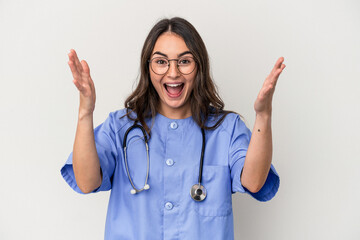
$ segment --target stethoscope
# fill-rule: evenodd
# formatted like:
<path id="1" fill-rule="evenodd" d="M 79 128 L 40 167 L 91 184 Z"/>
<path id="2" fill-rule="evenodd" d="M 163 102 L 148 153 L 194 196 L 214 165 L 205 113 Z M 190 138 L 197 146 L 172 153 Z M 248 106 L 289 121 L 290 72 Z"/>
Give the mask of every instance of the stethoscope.
<path id="1" fill-rule="evenodd" d="M 133 188 L 130 192 L 131 194 L 135 194 L 140 192 L 144 190 L 148 190 L 150 187 L 148 183 L 147 183 L 149 175 L 149 155 L 148 138 L 145 129 L 140 125 L 135 122 L 131 127 L 129 127 L 125 133 L 123 142 L 124 156 L 125 165 L 127 173 L 130 183 L 131 184 Z M 137 189 L 134 184 L 130 175 L 127 159 L 126 145 L 128 133 L 132 130 L 136 128 L 139 128 L 142 132 L 144 137 L 144 141 L 146 149 L 147 155 L 147 170 L 146 177 L 144 185 L 141 189 Z M 205 132 L 203 128 L 201 128 L 202 136 L 202 146 L 200 162 L 199 173 L 198 183 L 193 185 L 190 190 L 190 194 L 192 198 L 196 201 L 203 201 L 206 197 L 207 192 L 205 187 L 201 185 L 202 175 L 203 163 L 205 148 Z"/>

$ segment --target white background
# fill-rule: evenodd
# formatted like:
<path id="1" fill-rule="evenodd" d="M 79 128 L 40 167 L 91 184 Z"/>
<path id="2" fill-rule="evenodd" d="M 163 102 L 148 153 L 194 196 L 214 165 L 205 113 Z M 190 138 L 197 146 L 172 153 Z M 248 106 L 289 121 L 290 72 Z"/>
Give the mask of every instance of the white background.
<path id="1" fill-rule="evenodd" d="M 153 25 L 161 18 L 178 16 L 186 18 L 196 27 L 206 44 L 211 58 L 212 74 L 228 109 L 236 111 L 245 117 L 247 125 L 252 129 L 255 117 L 253 104 L 265 78 L 279 57 L 283 56 L 287 65 L 278 82 L 273 103 L 273 138 L 274 146 L 273 163 L 281 177 L 279 192 L 269 203 L 257 202 L 247 194 L 233 194 L 235 239 L 255 240 L 280 239 L 360 239 L 360 106 L 360 4 L 358 0 L 335 1 L 331 0 L 317 1 L 312 0 L 294 1 L 279 0 L 271 1 L 113 1 L 69 1 L 32 1 L 0 0 L 0 145 L 1 149 L 0 188 L 0 239 L 103 239 L 109 192 L 86 195 L 77 194 L 61 179 L 60 170 L 72 149 L 76 128 L 79 97 L 67 64 L 67 54 L 71 48 L 76 49 L 80 58 L 88 61 L 96 88 L 97 98 L 94 120 L 96 126 L 105 120 L 109 112 L 122 108 L 124 100 L 132 90 L 139 71 L 140 52 L 146 36 Z"/>

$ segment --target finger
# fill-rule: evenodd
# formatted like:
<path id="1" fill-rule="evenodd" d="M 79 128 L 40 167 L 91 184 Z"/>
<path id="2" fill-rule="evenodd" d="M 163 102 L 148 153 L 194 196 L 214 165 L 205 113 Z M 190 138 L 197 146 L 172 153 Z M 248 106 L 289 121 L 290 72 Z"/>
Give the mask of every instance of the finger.
<path id="1" fill-rule="evenodd" d="M 79 70 L 79 72 L 82 72 L 83 70 L 82 65 L 80 63 L 79 59 L 75 50 L 73 49 L 72 49 L 74 60 L 74 61 L 76 65 Z"/>
<path id="2" fill-rule="evenodd" d="M 81 80 L 81 78 L 80 73 L 79 73 L 77 68 L 76 67 L 75 63 L 74 62 L 70 60 L 68 63 L 69 67 L 70 67 L 72 74 L 75 80 L 76 79 Z"/>
<path id="3" fill-rule="evenodd" d="M 90 75 L 89 74 L 89 68 L 86 62 L 84 66 L 87 70 L 88 71 L 84 72 L 83 63 L 80 63 L 79 61 L 79 59 L 77 58 L 75 50 L 71 49 L 69 54 L 68 54 L 71 61 L 73 63 L 72 70 L 74 73 L 74 77 L 78 82 L 80 86 L 83 86 L 83 84 L 87 83 L 89 84 Z M 81 64 L 79 68 L 79 64 L 75 64 L 78 62 Z M 91 87 L 92 83 L 91 85 L 90 83 L 90 89 Z M 85 61 L 84 59 L 83 61 Z M 82 89 L 84 89 L 83 87 Z"/>
<path id="4" fill-rule="evenodd" d="M 277 69 L 272 78 L 270 82 L 271 85 L 276 86 L 278 79 L 282 71 L 282 69 Z"/>
<path id="5" fill-rule="evenodd" d="M 80 69 L 76 63 L 76 60 L 74 50 L 72 49 L 71 48 L 70 53 L 68 53 L 69 61 L 70 61 L 73 63 L 74 69 L 78 72 L 79 76 L 81 72 L 81 67 Z"/>
<path id="6" fill-rule="evenodd" d="M 86 61 L 84 60 L 82 60 L 81 63 L 83 69 L 85 73 L 88 73 L 86 74 L 90 75 L 90 70 L 88 65 Z"/>
<path id="7" fill-rule="evenodd" d="M 275 71 L 274 76 L 276 78 L 280 77 L 279 76 L 282 72 L 285 67 L 286 67 L 285 64 L 283 64 Z"/>
<path id="8" fill-rule="evenodd" d="M 75 79 L 73 81 L 74 84 L 80 92 L 84 89 L 83 88 L 79 82 Z"/>
<path id="9" fill-rule="evenodd" d="M 264 92 L 271 92 L 272 96 L 273 94 L 279 77 L 282 72 L 282 70 L 287 66 L 284 64 L 282 64 L 284 60 L 284 58 L 282 57 L 280 57 L 275 64 L 273 69 L 271 73 L 269 75 L 264 83 L 263 89 L 264 87 Z"/>
<path id="10" fill-rule="evenodd" d="M 79 92 L 85 96 L 89 96 L 91 93 L 92 92 L 90 88 L 89 90 L 90 87 L 91 86 L 80 82 L 75 79 L 74 78 L 73 82 L 79 91 Z"/>
<path id="11" fill-rule="evenodd" d="M 91 78 L 90 74 L 90 70 L 88 65 L 86 61 L 84 60 L 82 60 L 81 63 L 83 70 L 82 75 L 84 82 L 88 82 L 87 83 L 90 88 L 91 92 L 93 92 L 94 86 L 92 85 L 94 85 Z"/>
<path id="12" fill-rule="evenodd" d="M 84 71 L 84 74 L 85 72 L 89 83 L 92 90 L 95 88 L 94 85 L 93 81 L 90 75 L 90 71 L 88 63 L 84 60 L 82 60 L 81 63 L 83 67 Z"/>
<path id="13" fill-rule="evenodd" d="M 88 80 L 90 88 L 92 92 L 95 92 L 95 88 L 93 80 L 92 81 L 91 77 L 89 77 L 89 82 Z"/>
<path id="14" fill-rule="evenodd" d="M 274 68 L 279 68 L 284 61 L 284 57 L 280 57 L 277 61 L 274 66 Z"/>
<path id="15" fill-rule="evenodd" d="M 267 87 L 269 83 L 270 84 L 274 84 L 274 81 L 276 81 L 276 75 L 279 68 L 284 60 L 284 58 L 282 57 L 280 57 L 275 64 L 272 70 L 265 80 L 263 86 L 263 87 Z"/>
<path id="16" fill-rule="evenodd" d="M 71 49 L 69 53 L 68 52 L 69 60 L 73 62 L 74 62 L 75 66 L 77 67 L 76 63 L 75 50 Z"/>
<path id="17" fill-rule="evenodd" d="M 276 72 L 277 69 L 281 68 L 281 66 L 284 61 L 284 57 L 280 57 L 276 62 L 271 72 L 271 76 L 272 75 Z"/>
<path id="18" fill-rule="evenodd" d="M 272 78 L 271 84 L 275 87 L 279 78 L 279 77 L 283 70 L 286 66 L 283 64 L 282 64 L 280 69 L 278 69 L 274 75 L 273 80 Z"/>

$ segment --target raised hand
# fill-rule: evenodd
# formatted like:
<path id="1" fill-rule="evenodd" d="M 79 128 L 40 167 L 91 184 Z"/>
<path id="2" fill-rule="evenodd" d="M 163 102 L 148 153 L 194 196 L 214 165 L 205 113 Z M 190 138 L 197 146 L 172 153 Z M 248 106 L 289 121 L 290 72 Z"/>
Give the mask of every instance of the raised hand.
<path id="1" fill-rule="evenodd" d="M 272 107 L 272 100 L 275 89 L 276 84 L 279 77 L 285 67 L 286 66 L 282 63 L 284 62 L 284 57 L 280 57 L 277 61 L 271 72 L 265 80 L 261 89 L 258 95 L 254 105 L 254 108 L 257 114 L 260 114 L 271 115 Z"/>
<path id="2" fill-rule="evenodd" d="M 79 115 L 85 115 L 92 114 L 95 108 L 96 95 L 95 91 L 95 87 L 90 75 L 90 70 L 88 65 L 85 60 L 79 61 L 78 57 L 74 49 L 71 49 L 68 55 L 69 59 L 68 63 L 72 73 L 73 77 L 73 82 L 79 91 L 80 93 L 80 98 Z"/>

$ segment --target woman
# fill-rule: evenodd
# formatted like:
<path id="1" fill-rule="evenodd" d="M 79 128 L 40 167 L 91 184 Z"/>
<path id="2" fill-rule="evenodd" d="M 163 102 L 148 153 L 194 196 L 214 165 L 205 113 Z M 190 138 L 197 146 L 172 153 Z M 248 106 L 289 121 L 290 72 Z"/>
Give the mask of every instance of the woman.
<path id="1" fill-rule="evenodd" d="M 69 64 L 74 78 L 73 82 L 80 92 L 80 102 L 78 123 L 73 151 L 61 171 L 63 177 L 74 190 L 80 193 L 86 193 L 111 190 L 105 230 L 105 239 L 234 239 L 231 194 L 237 192 L 247 193 L 259 201 L 269 201 L 277 192 L 279 185 L 279 176 L 271 163 L 272 157 L 271 117 L 272 105 L 272 98 L 277 80 L 285 66 L 282 57 L 278 59 L 271 73 L 266 79 L 254 105 L 256 120 L 252 134 L 237 114 L 223 110 L 224 105 L 218 94 L 210 76 L 208 55 L 204 43 L 195 28 L 183 18 L 174 18 L 160 20 L 151 30 L 144 44 L 141 55 L 141 76 L 137 87 L 125 102 L 125 109 L 112 112 L 105 121 L 93 130 L 93 113 L 95 106 L 95 87 L 91 78 L 88 64 L 84 59 L 80 62 L 74 50 L 69 53 Z M 134 124 L 142 126 L 143 130 L 139 127 L 131 129 Z M 148 142 L 148 154 L 143 142 Z"/>

